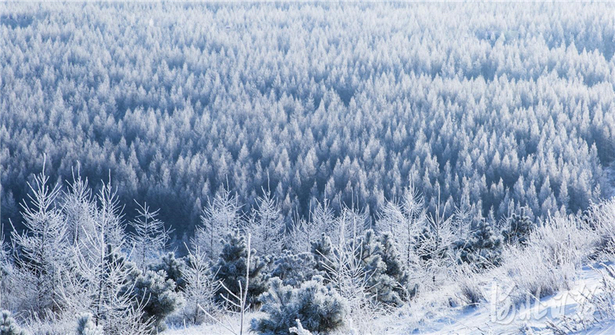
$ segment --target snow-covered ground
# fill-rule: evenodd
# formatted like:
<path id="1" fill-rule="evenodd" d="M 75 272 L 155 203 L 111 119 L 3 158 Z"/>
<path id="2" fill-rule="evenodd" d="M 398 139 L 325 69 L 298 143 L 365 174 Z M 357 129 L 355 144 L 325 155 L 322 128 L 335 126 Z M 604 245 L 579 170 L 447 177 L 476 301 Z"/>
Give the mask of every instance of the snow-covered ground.
<path id="1" fill-rule="evenodd" d="M 239 334 L 240 324 L 240 319 L 238 314 L 233 316 L 223 317 L 219 319 L 220 323 L 210 323 L 197 326 L 172 326 L 163 334 L 168 335 L 202 335 L 220 335 Z M 245 314 L 244 327 L 244 334 L 249 333 L 249 328 L 250 320 L 263 315 L 262 313 L 256 312 Z"/>
<path id="2" fill-rule="evenodd" d="M 515 306 L 500 304 L 496 307 L 494 302 L 505 300 L 507 291 L 499 288 L 500 283 L 496 280 L 484 288 L 487 301 L 473 308 L 466 308 L 445 319 L 435 320 L 426 334 L 516 334 L 520 333 L 535 334 L 554 334 L 554 328 L 549 325 L 554 325 L 559 329 L 565 330 L 565 322 L 583 313 L 582 309 L 587 306 L 583 304 L 586 298 L 600 291 L 602 275 L 599 267 L 586 266 L 580 273 L 577 279 L 569 289 L 561 291 L 554 295 L 544 298 L 537 302 L 533 298 L 528 302 Z M 615 322 L 600 326 L 591 325 L 580 333 L 595 334 L 615 334 Z"/>
<path id="3" fill-rule="evenodd" d="M 512 306 L 506 304 L 508 290 L 505 283 L 498 279 L 497 271 L 490 273 L 489 277 L 478 280 L 486 300 L 474 307 L 444 307 L 441 302 L 451 299 L 455 291 L 454 284 L 430 295 L 422 297 L 408 308 L 403 308 L 397 313 L 379 318 L 372 323 L 370 329 L 357 330 L 357 327 L 348 327 L 338 334 L 495 334 L 565 334 L 572 333 L 568 327 L 576 320 L 577 334 L 599 334 L 608 335 L 615 334 L 615 320 L 596 324 L 587 323 L 583 328 L 580 316 L 587 315 L 588 308 L 592 308 L 586 302 L 587 298 L 601 292 L 603 276 L 603 266 L 596 264 L 583 267 L 568 289 L 561 291 L 554 295 L 543 298 L 539 302 L 533 301 Z M 239 332 L 239 318 L 230 318 L 225 320 L 224 324 L 211 324 L 188 327 L 174 327 L 164 333 L 168 335 L 215 334 L 225 335 Z M 251 313 L 247 315 L 249 321 L 260 313 Z M 248 320 L 244 328 L 244 333 L 248 333 Z M 496 308 L 495 301 L 500 301 Z"/>

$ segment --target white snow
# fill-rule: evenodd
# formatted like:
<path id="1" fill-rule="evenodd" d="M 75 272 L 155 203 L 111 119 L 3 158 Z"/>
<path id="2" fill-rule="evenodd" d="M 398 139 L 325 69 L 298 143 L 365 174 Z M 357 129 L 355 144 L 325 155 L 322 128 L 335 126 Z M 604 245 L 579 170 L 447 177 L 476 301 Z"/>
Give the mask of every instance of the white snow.
<path id="1" fill-rule="evenodd" d="M 600 264 L 591 266 L 584 266 L 569 289 L 561 291 L 554 295 L 542 299 L 537 303 L 522 303 L 518 306 L 500 310 L 496 309 L 491 302 L 495 299 L 504 300 L 493 292 L 505 284 L 496 277 L 497 271 L 490 273 L 491 280 L 480 280 L 487 300 L 475 307 L 447 307 L 449 301 L 456 300 L 454 284 L 443 287 L 440 291 L 416 298 L 412 306 L 407 306 L 390 315 L 383 316 L 374 321 L 369 330 L 352 327 L 353 321 L 348 327 L 336 334 L 431 334 L 435 335 L 450 334 L 518 334 L 524 331 L 528 334 L 555 334 L 548 324 L 552 323 L 559 326 L 567 318 L 572 318 L 579 312 L 584 298 L 598 291 L 602 277 Z M 238 335 L 239 325 L 239 318 L 227 318 L 224 325 L 210 324 L 188 327 L 174 327 L 165 332 L 166 335 L 195 334 L 227 335 L 233 333 L 228 328 L 232 328 Z M 610 335 L 615 333 L 615 319 L 613 321 L 598 325 L 591 325 L 576 334 Z M 257 317 L 261 313 L 249 313 L 247 320 Z M 244 334 L 249 333 L 248 325 L 244 325 Z M 496 319 L 494 311 L 500 313 L 500 317 Z"/>
<path id="2" fill-rule="evenodd" d="M 501 281 L 493 278 L 490 285 L 485 286 L 485 295 L 489 301 L 484 302 L 476 307 L 468 307 L 457 310 L 451 309 L 448 316 L 426 321 L 427 326 L 425 330 L 417 333 L 426 334 L 514 334 L 521 333 L 523 329 L 530 334 L 554 334 L 553 330 L 549 328 L 549 323 L 558 324 L 566 318 L 571 318 L 580 312 L 580 308 L 585 298 L 597 292 L 602 278 L 599 265 L 583 267 L 582 271 L 578 274 L 578 278 L 569 289 L 561 291 L 556 294 L 542 299 L 538 302 L 532 301 L 513 307 L 500 306 L 499 310 L 491 303 L 497 299 L 503 300 L 503 296 L 496 296 L 497 285 L 502 285 Z M 615 334 L 615 320 L 607 324 L 597 326 L 593 325 L 579 334 Z M 410 333 L 410 329 L 400 333 Z M 499 311 L 501 317 L 495 317 Z"/>

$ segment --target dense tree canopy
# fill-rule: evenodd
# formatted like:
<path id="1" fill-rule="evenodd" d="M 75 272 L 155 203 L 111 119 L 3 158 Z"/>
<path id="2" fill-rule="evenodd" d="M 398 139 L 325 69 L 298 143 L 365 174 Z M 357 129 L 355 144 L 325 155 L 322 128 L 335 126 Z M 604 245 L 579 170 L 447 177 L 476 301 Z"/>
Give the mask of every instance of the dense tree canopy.
<path id="1" fill-rule="evenodd" d="M 160 220 L 173 225 L 178 233 L 192 232 L 204 207 L 221 190 L 231 190 L 247 216 L 262 195 L 272 192 L 288 225 L 292 217 L 308 217 L 311 208 L 327 199 L 335 212 L 344 204 L 365 208 L 372 216 L 388 202 L 400 198 L 410 179 L 432 213 L 439 197 L 449 211 L 466 206 L 482 217 L 499 219 L 524 206 L 532 220 L 558 211 L 577 212 L 593 200 L 611 193 L 607 171 L 615 156 L 615 8 L 610 4 L 463 4 L 237 4 L 233 5 L 86 3 L 82 4 L 2 3 L 0 9 L 0 142 L 2 221 L 20 222 L 18 203 L 27 196 L 24 186 L 41 167 L 45 153 L 53 180 L 68 179 L 77 161 L 82 175 L 99 187 L 112 176 L 130 219 L 137 214 L 132 198 L 160 209 Z"/>

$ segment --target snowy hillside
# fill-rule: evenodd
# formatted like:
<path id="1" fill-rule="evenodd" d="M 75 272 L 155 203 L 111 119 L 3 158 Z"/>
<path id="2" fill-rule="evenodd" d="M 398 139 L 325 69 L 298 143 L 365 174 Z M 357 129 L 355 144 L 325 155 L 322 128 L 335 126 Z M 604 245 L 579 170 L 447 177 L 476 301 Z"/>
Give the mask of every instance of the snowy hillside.
<path id="1" fill-rule="evenodd" d="M 587 301 L 590 297 L 602 294 L 602 282 L 604 274 L 601 268 L 584 267 L 576 280 L 572 282 L 570 287 L 550 296 L 545 297 L 537 301 L 530 297 L 518 306 L 494 306 L 494 301 L 498 301 L 506 292 L 498 291 L 498 281 L 494 279 L 491 283 L 485 282 L 484 293 L 487 300 L 474 307 L 463 308 L 449 317 L 437 320 L 423 331 L 427 334 L 503 334 L 526 333 L 539 334 L 568 333 L 577 332 L 583 334 L 612 334 L 615 330 L 615 320 L 609 318 L 595 325 L 588 316 L 589 309 L 596 308 Z"/>
<path id="2" fill-rule="evenodd" d="M 589 314 L 597 308 L 590 299 L 604 294 L 603 280 L 610 280 L 612 285 L 615 278 L 608 275 L 603 265 L 594 264 L 594 266 L 584 266 L 575 280 L 570 283 L 570 287 L 550 296 L 545 297 L 537 301 L 531 298 L 517 306 L 502 305 L 495 307 L 492 302 L 504 300 L 506 292 L 499 292 L 503 283 L 495 278 L 481 278 L 478 283 L 486 299 L 474 306 L 464 306 L 447 308 L 442 306 L 434 307 L 422 314 L 418 321 L 416 316 L 410 314 L 426 307 L 423 303 L 430 300 L 438 300 L 439 298 L 430 297 L 416 303 L 417 307 L 402 311 L 395 315 L 377 318 L 366 331 L 347 329 L 338 333 L 371 334 L 498 334 L 564 334 L 573 333 L 578 334 L 609 335 L 615 333 L 615 319 L 611 317 L 596 323 Z M 221 323 L 212 323 L 199 326 L 177 326 L 164 333 L 170 335 L 190 335 L 203 334 L 222 335 L 231 334 L 239 330 L 239 319 L 230 317 Z M 443 288 L 438 292 L 433 295 L 446 295 L 450 288 Z M 258 313 L 249 313 L 248 318 L 258 317 Z M 497 273 L 492 274 L 499 277 Z"/>
<path id="3" fill-rule="evenodd" d="M 236 2 L 34 2 L 0 1 L 0 335 L 303 334 L 552 334 L 615 333 L 615 3 L 588 3 Z"/>

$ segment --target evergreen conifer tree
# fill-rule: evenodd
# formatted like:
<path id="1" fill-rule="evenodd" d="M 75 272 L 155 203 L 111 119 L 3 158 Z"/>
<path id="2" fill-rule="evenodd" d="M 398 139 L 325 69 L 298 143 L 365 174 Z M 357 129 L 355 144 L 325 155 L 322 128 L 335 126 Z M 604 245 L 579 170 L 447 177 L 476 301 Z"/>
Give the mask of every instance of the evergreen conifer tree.
<path id="1" fill-rule="evenodd" d="M 220 281 L 227 289 L 238 296 L 240 292 L 240 281 L 245 286 L 245 278 L 248 252 L 246 242 L 243 236 L 240 236 L 238 230 L 226 236 L 223 248 L 216 265 L 212 268 L 212 272 L 216 274 L 215 279 Z M 257 302 L 257 297 L 267 290 L 265 275 L 263 271 L 266 265 L 258 256 L 254 256 L 255 251 L 253 249 L 250 262 L 249 277 L 248 302 L 253 305 Z M 222 296 L 229 298 L 230 294 L 222 286 L 218 291 L 215 299 L 219 302 L 224 302 L 225 300 Z"/>
<path id="2" fill-rule="evenodd" d="M 164 271 L 166 280 L 169 279 L 175 281 L 176 291 L 183 290 L 186 285 L 186 281 L 184 275 L 185 270 L 187 261 L 183 258 L 176 258 L 174 252 L 169 252 L 158 260 L 159 261 L 149 266 L 150 270 L 155 272 Z"/>
<path id="3" fill-rule="evenodd" d="M 337 329 L 343 325 L 347 312 L 347 308 L 341 296 L 332 289 L 322 284 L 322 278 L 316 276 L 315 280 L 304 282 L 298 289 L 283 285 L 282 280 L 273 277 L 270 281 L 270 288 L 268 292 L 262 295 L 260 299 L 263 304 L 262 311 L 269 314 L 265 317 L 252 320 L 251 328 L 261 334 L 284 335 L 289 333 L 289 328 L 295 326 L 298 319 L 306 330 L 321 333 L 328 333 Z"/>
<path id="4" fill-rule="evenodd" d="M 253 247 L 265 257 L 272 257 L 275 255 L 279 255 L 283 248 L 284 236 L 286 231 L 285 222 L 276 200 L 269 191 L 263 196 L 258 198 L 255 204 L 257 204 L 249 224 L 249 230 L 253 236 Z"/>
<path id="5" fill-rule="evenodd" d="M 408 276 L 401 263 L 398 251 L 397 251 L 389 234 L 385 234 L 379 237 L 375 234 L 373 230 L 367 230 L 365 234 L 362 238 L 361 257 L 362 266 L 368 279 L 367 291 L 371 294 L 372 298 L 381 303 L 399 306 L 408 296 Z"/>
<path id="6" fill-rule="evenodd" d="M 59 185 L 50 185 L 49 177 L 45 173 L 45 162 L 42 172 L 34 177 L 34 184 L 29 184 L 31 190 L 30 201 L 23 204 L 23 220 L 26 230 L 20 233 L 13 226 L 12 240 L 16 249 L 16 264 L 24 283 L 31 286 L 29 291 L 33 294 L 31 303 L 33 304 L 32 309 L 35 313 L 41 313 L 53 309 L 57 309 L 59 300 L 58 289 L 61 283 L 60 276 L 66 261 L 65 257 L 68 247 L 67 232 L 64 215 L 56 203 L 57 198 L 61 190 Z"/>
<path id="7" fill-rule="evenodd" d="M 273 265 L 273 269 L 271 273 L 271 277 L 277 277 L 281 279 L 284 285 L 295 287 L 297 287 L 317 274 L 316 263 L 312 254 L 307 253 L 294 254 L 286 249 L 281 256 L 274 260 Z"/>
<path id="8" fill-rule="evenodd" d="M 458 260 L 462 262 L 468 263 L 480 269 L 483 269 L 499 265 L 501 258 L 501 238 L 496 234 L 489 221 L 482 219 L 476 223 L 476 226 L 469 239 L 466 241 L 456 243 L 456 247 L 459 251 L 458 256 Z"/>
<path id="9" fill-rule="evenodd" d="M 132 290 L 133 301 L 142 303 L 143 319 L 150 321 L 156 331 L 162 331 L 166 329 L 165 321 L 166 317 L 180 307 L 184 303 L 181 295 L 176 292 L 175 282 L 170 279 L 165 279 L 167 273 L 162 270 L 156 272 L 147 270 L 144 274 L 139 273 L 134 279 L 134 283 L 131 284 Z"/>
<path id="10" fill-rule="evenodd" d="M 77 335 L 104 335 L 101 327 L 95 325 L 92 319 L 92 315 L 88 313 L 84 313 L 79 316 L 77 320 L 77 327 L 76 331 Z"/>
<path id="11" fill-rule="evenodd" d="M 386 266 L 386 270 L 384 274 L 393 280 L 392 285 L 388 285 L 391 289 L 390 297 L 382 300 L 389 301 L 393 301 L 397 304 L 399 303 L 398 296 L 402 302 L 410 298 L 414 295 L 415 289 L 409 289 L 409 275 L 403 261 L 391 235 L 387 233 L 380 235 L 380 242 L 382 246 L 382 259 Z"/>
<path id="12" fill-rule="evenodd" d="M 209 200 L 207 204 L 203 209 L 200 217 L 201 221 L 201 225 L 197 227 L 195 234 L 195 242 L 202 246 L 203 250 L 208 257 L 215 257 L 222 251 L 223 245 L 221 241 L 226 234 L 234 229 L 238 229 L 242 221 L 240 215 L 240 208 L 237 198 L 228 190 L 224 186 L 217 191 L 213 200 Z"/>
<path id="13" fill-rule="evenodd" d="M 6 310 L 2 310 L 0 313 L 0 335 L 26 335 L 25 331 L 22 330 L 12 316 L 10 312 Z"/>
<path id="14" fill-rule="evenodd" d="M 212 276 L 210 264 L 199 246 L 194 246 L 194 250 L 189 250 L 189 254 L 186 258 L 186 263 L 182 270 L 182 277 L 185 285 L 182 290 L 186 301 L 184 309 L 184 315 L 188 316 L 193 323 L 197 324 L 202 322 L 204 317 L 203 309 L 210 314 L 214 312 L 218 307 L 215 302 L 216 294 L 220 285 Z"/>
<path id="15" fill-rule="evenodd" d="M 320 238 L 316 241 L 311 243 L 311 252 L 313 256 L 316 263 L 315 267 L 317 271 L 322 272 L 326 270 L 326 266 L 330 261 L 331 254 L 333 250 L 331 239 L 324 233 L 322 233 Z"/>
<path id="16" fill-rule="evenodd" d="M 518 243 L 524 245 L 527 243 L 527 239 L 529 236 L 534 226 L 529 216 L 526 215 L 525 210 L 523 210 L 518 214 L 514 213 L 506 220 L 507 226 L 502 232 L 504 242 L 511 244 Z"/>
<path id="17" fill-rule="evenodd" d="M 138 214 L 136 219 L 131 224 L 136 231 L 132 236 L 132 242 L 134 250 L 132 256 L 139 267 L 143 272 L 151 262 L 158 257 L 160 253 L 164 250 L 169 239 L 169 232 L 165 227 L 163 222 L 158 219 L 159 210 L 151 211 L 149 207 L 146 203 L 142 205 L 137 203 L 138 208 L 137 210 Z"/>

